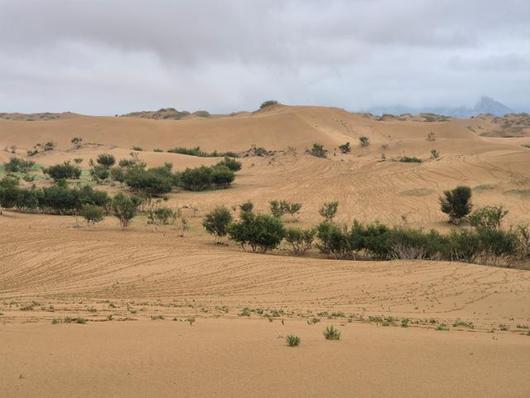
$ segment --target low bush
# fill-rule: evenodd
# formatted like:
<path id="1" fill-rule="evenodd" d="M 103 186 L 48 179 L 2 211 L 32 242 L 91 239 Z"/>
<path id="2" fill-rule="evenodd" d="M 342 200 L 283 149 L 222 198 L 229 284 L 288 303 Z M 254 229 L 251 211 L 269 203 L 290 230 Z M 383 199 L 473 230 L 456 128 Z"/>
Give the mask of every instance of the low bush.
<path id="1" fill-rule="evenodd" d="M 65 162 L 62 164 L 55 165 L 47 168 L 43 168 L 43 172 L 48 175 L 54 180 L 57 181 L 63 179 L 79 179 L 81 175 L 81 169 L 77 166 L 70 164 L 70 162 Z"/>
<path id="2" fill-rule="evenodd" d="M 229 226 L 233 219 L 232 215 L 229 209 L 223 206 L 216 208 L 207 214 L 204 218 L 202 224 L 206 231 L 211 234 L 215 236 L 219 239 L 227 235 Z"/>
<path id="3" fill-rule="evenodd" d="M 333 201 L 331 202 L 327 202 L 323 203 L 323 204 L 319 210 L 319 214 L 327 221 L 331 221 L 335 216 L 337 212 L 338 208 L 338 203 L 337 201 Z"/>
<path id="4" fill-rule="evenodd" d="M 217 166 L 212 167 L 204 166 L 192 169 L 187 169 L 179 175 L 179 185 L 186 190 L 195 191 L 202 191 L 212 189 L 229 187 L 235 178 L 234 172 L 225 166 Z"/>
<path id="5" fill-rule="evenodd" d="M 475 211 L 468 217 L 469 223 L 473 226 L 477 228 L 482 228 L 494 230 L 498 230 L 501 226 L 502 221 L 509 212 L 502 206 L 486 206 Z"/>
<path id="6" fill-rule="evenodd" d="M 346 154 L 351 152 L 351 146 L 349 142 L 344 143 L 346 144 L 339 145 L 339 150 L 342 152 L 340 153 Z"/>
<path id="7" fill-rule="evenodd" d="M 288 335 L 286 338 L 287 345 L 290 347 L 294 347 L 298 346 L 301 342 L 301 338 L 295 335 Z"/>
<path id="8" fill-rule="evenodd" d="M 110 173 L 109 169 L 105 166 L 100 165 L 98 164 L 99 165 L 95 165 L 89 170 L 90 174 L 95 181 L 103 181 L 109 178 L 110 174 Z"/>
<path id="9" fill-rule="evenodd" d="M 115 157 L 111 154 L 108 154 L 104 153 L 99 155 L 98 156 L 96 162 L 100 165 L 108 169 L 109 168 L 115 165 L 116 161 Z"/>
<path id="10" fill-rule="evenodd" d="M 266 108 L 271 107 L 271 106 L 279 104 L 279 102 L 275 100 L 266 100 L 268 101 L 264 101 L 260 106 L 261 111 L 262 110 Z"/>
<path id="11" fill-rule="evenodd" d="M 228 232 L 230 239 L 240 244 L 245 249 L 248 245 L 254 253 L 258 251 L 264 253 L 269 250 L 275 249 L 281 242 L 285 234 L 285 230 L 281 221 L 277 218 L 269 215 L 261 214 L 256 215 L 250 212 L 242 214 L 240 221 L 229 225 Z"/>
<path id="12" fill-rule="evenodd" d="M 283 200 L 281 201 L 275 200 L 269 202 L 270 209 L 273 216 L 280 218 L 287 214 L 294 216 L 300 211 L 302 207 L 301 203 L 290 202 Z"/>
<path id="13" fill-rule="evenodd" d="M 148 197 L 156 197 L 171 192 L 174 182 L 174 177 L 171 171 L 171 165 L 169 164 L 160 168 L 145 169 L 139 166 L 135 166 L 129 167 L 125 173 L 124 180 L 125 184 L 131 188 L 135 192 Z"/>
<path id="14" fill-rule="evenodd" d="M 410 163 L 420 163 L 424 162 L 420 159 L 414 156 L 403 156 L 399 158 L 399 162 Z"/>
<path id="15" fill-rule="evenodd" d="M 94 205 L 86 204 L 81 208 L 80 215 L 86 220 L 87 224 L 95 224 L 102 221 L 105 215 L 105 211 L 102 207 Z"/>
<path id="16" fill-rule="evenodd" d="M 365 136 L 361 136 L 359 139 L 360 145 L 363 147 L 367 147 L 370 143 L 370 142 L 369 138 Z"/>
<path id="17" fill-rule="evenodd" d="M 309 152 L 312 155 L 319 158 L 327 158 L 327 154 L 328 152 L 323 145 L 318 143 L 314 143 L 312 147 Z"/>
<path id="18" fill-rule="evenodd" d="M 159 225 L 170 225 L 174 224 L 177 218 L 177 213 L 173 210 L 169 208 L 161 207 L 154 208 L 150 208 L 147 212 L 148 224 Z"/>
<path id="19" fill-rule="evenodd" d="M 134 196 L 127 196 L 122 193 L 118 193 L 112 200 L 111 204 L 112 208 L 112 212 L 114 216 L 118 219 L 123 229 L 126 229 L 130 222 L 138 213 L 138 209 L 142 202 L 141 198 Z"/>
<path id="20" fill-rule="evenodd" d="M 227 157 L 225 157 L 224 160 L 217 163 L 217 166 L 224 166 L 234 172 L 241 170 L 242 164 L 242 163 L 233 158 Z"/>
<path id="21" fill-rule="evenodd" d="M 285 240 L 291 247 L 292 254 L 299 256 L 303 256 L 306 252 L 312 248 L 313 242 L 316 234 L 316 230 L 312 229 L 303 230 L 298 228 L 288 228 L 285 232 Z"/>
<path id="22" fill-rule="evenodd" d="M 203 157 L 223 157 L 236 158 L 240 156 L 236 153 L 231 151 L 223 152 L 214 151 L 212 152 L 206 152 L 201 150 L 200 147 L 189 148 L 183 147 L 175 147 L 166 151 L 170 153 L 183 154 L 192 156 Z"/>
<path id="23" fill-rule="evenodd" d="M 4 170 L 8 173 L 26 173 L 30 171 L 34 166 L 35 162 L 31 161 L 27 161 L 19 158 L 13 157 L 8 162 L 4 163 Z"/>
<path id="24" fill-rule="evenodd" d="M 331 326 L 327 326 L 323 333 L 324 336 L 326 340 L 340 340 L 341 336 L 341 332 L 336 328 L 332 325 Z"/>

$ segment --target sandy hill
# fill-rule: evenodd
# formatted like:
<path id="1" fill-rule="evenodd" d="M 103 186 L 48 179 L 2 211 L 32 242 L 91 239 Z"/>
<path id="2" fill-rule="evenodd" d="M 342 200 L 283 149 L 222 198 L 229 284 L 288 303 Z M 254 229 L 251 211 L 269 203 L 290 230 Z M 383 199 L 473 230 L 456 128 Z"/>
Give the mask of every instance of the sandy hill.
<path id="1" fill-rule="evenodd" d="M 258 112 L 208 118 L 158 120 L 142 117 L 97 117 L 83 116 L 33 121 L 0 119 L 0 162 L 25 154 L 38 143 L 56 142 L 56 148 L 30 157 L 42 166 L 79 158 L 84 169 L 100 153 L 112 153 L 119 159 L 129 157 L 133 146 L 144 149 L 133 151 L 151 166 L 171 162 L 176 169 L 216 163 L 219 159 L 153 151 L 178 146 L 224 151 L 247 151 L 253 144 L 271 151 L 267 156 L 242 156 L 243 167 L 231 189 L 205 192 L 172 192 L 164 206 L 181 209 L 191 228 L 183 234 L 176 226 L 148 226 L 145 216 L 138 216 L 127 230 L 122 232 L 113 216 L 94 226 L 80 225 L 74 217 L 5 212 L 0 218 L 0 392 L 0 397 L 109 397 L 209 397 L 213 396 L 300 397 L 351 397 L 352 393 L 362 397 L 529 396 L 528 362 L 530 350 L 530 277 L 528 271 L 470 264 L 428 261 L 341 261 L 318 257 L 293 257 L 280 250 L 266 255 L 244 252 L 234 244 L 216 245 L 200 226 L 205 213 L 218 204 L 233 207 L 250 198 L 259 211 L 266 211 L 271 199 L 285 199 L 304 203 L 297 226 L 310 226 L 321 220 L 317 210 L 324 201 L 339 200 L 338 223 L 351 223 L 354 219 L 439 229 L 449 228 L 437 200 L 442 191 L 463 183 L 473 188 L 474 205 L 503 204 L 509 211 L 507 224 L 530 223 L 530 150 L 527 136 L 506 138 L 490 133 L 499 127 L 492 117 L 438 120 L 430 115 L 376 118 L 333 108 L 273 106 Z M 329 152 L 326 160 L 305 153 L 314 143 L 322 143 Z M 341 341 L 325 341 L 322 331 L 331 324 L 342 332 Z M 289 333 L 302 337 L 298 348 L 286 347 L 285 338 Z M 400 163 L 402 156 L 418 157 L 423 163 Z M 352 153 L 342 154 L 337 146 L 350 141 Z M 84 138 L 81 147 L 72 146 L 72 137 Z M 121 188 L 108 184 L 97 187 L 114 192 Z M 368 136 L 370 144 L 362 148 L 359 137 Z M 441 153 L 438 159 L 430 158 L 433 148 Z"/>
<path id="2" fill-rule="evenodd" d="M 57 142 L 56 150 L 38 154 L 32 158 L 39 164 L 48 165 L 76 158 L 84 158 L 83 167 L 99 153 L 110 152 L 119 158 L 128 157 L 133 146 L 144 148 L 138 155 L 150 165 L 159 165 L 171 161 L 176 169 L 214 163 L 216 158 L 204 158 L 153 151 L 156 147 L 165 150 L 175 146 L 192 147 L 198 146 L 207 151 L 245 151 L 254 145 L 278 152 L 266 158 L 253 157 L 243 158 L 244 166 L 233 189 L 208 194 L 178 193 L 170 199 L 176 204 L 191 204 L 204 210 L 221 203 L 235 205 L 246 199 L 253 199 L 259 208 L 265 209 L 270 199 L 302 200 L 309 221 L 318 220 L 317 209 L 323 201 L 339 199 L 341 205 L 340 218 L 345 222 L 352 222 L 352 218 L 444 228 L 444 216 L 438 211 L 438 197 L 443 190 L 462 184 L 475 188 L 475 204 L 504 204 L 510 211 L 509 222 L 530 222 L 530 149 L 523 146 L 524 138 L 493 138 L 482 136 L 492 128 L 492 119 L 487 117 L 428 122 L 414 118 L 377 120 L 368 115 L 354 114 L 335 108 L 276 105 L 257 112 L 223 117 L 177 120 L 157 120 L 129 117 L 98 117 L 80 116 L 48 121 L 24 121 L 0 120 L 0 147 L 8 150 L 0 153 L 0 161 L 10 158 L 9 148 L 15 146 L 20 156 L 37 143 Z M 314 143 L 322 143 L 328 150 L 328 159 L 319 159 L 304 153 Z M 425 161 L 421 164 L 397 162 L 403 156 L 417 157 Z M 346 142 L 352 143 L 352 153 L 342 154 L 336 147 Z M 72 149 L 71 137 L 82 137 L 84 144 L 80 149 Z M 370 145 L 362 148 L 358 142 L 361 136 L 369 137 Z M 430 159 L 433 148 L 440 152 L 440 160 Z"/>

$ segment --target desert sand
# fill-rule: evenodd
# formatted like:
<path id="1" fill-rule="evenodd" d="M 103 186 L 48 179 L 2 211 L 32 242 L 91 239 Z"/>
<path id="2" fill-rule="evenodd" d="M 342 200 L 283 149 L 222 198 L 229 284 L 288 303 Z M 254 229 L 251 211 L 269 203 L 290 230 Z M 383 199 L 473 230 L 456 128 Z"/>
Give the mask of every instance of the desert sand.
<path id="1" fill-rule="evenodd" d="M 288 256 L 284 250 L 265 255 L 244 252 L 234 244 L 218 245 L 201 228 L 203 214 L 220 204 L 231 207 L 252 199 L 259 211 L 266 211 L 268 200 L 283 199 L 303 202 L 299 225 L 312 225 L 319 221 L 318 208 L 323 201 L 339 200 L 338 222 L 351 223 L 354 219 L 445 230 L 449 227 L 437 201 L 442 191 L 460 184 L 472 186 L 475 205 L 502 204 L 508 209 L 507 224 L 530 223 L 530 148 L 530 136 L 502 138 L 491 118 L 457 119 L 431 123 L 415 118 L 381 120 L 332 108 L 277 106 L 261 112 L 220 117 L 165 120 L 71 115 L 49 121 L 0 120 L 0 149 L 14 146 L 19 157 L 37 143 L 56 142 L 57 149 L 31 157 L 42 166 L 83 157 L 83 167 L 100 153 L 113 153 L 117 158 L 128 157 L 133 145 L 144 148 L 137 155 L 152 167 L 170 161 L 176 170 L 217 162 L 219 158 L 204 158 L 153 151 L 181 146 L 223 151 L 246 151 L 254 144 L 277 152 L 267 157 L 246 156 L 233 188 L 211 192 L 177 192 L 169 195 L 168 206 L 183 208 L 192 228 L 183 235 L 172 226 L 154 228 L 139 216 L 127 231 L 121 230 L 116 219 L 108 217 L 103 223 L 90 227 L 70 216 L 49 216 L 5 211 L 0 217 L 0 397 L 211 397 L 246 396 L 269 397 L 410 397 L 530 397 L 530 274 L 528 270 L 434 261 L 339 261 L 317 256 L 300 258 Z M 315 141 L 326 145 L 329 159 L 319 159 L 304 153 Z M 321 333 L 327 325 L 335 325 L 343 333 L 340 341 L 326 341 Z M 295 348 L 286 346 L 285 337 L 292 333 L 301 337 L 303 343 Z M 417 156 L 425 161 L 420 165 L 393 161 L 401 156 Z M 341 154 L 335 147 L 349 140 L 353 153 Z M 75 150 L 69 140 L 81 136 L 85 145 Z M 372 144 L 362 148 L 358 143 L 359 136 L 368 136 Z M 440 150 L 440 160 L 429 159 L 431 148 Z M 13 155 L 6 150 L 0 152 L 2 163 Z M 115 192 L 118 187 L 104 186 L 98 188 Z M 434 131 L 434 141 L 425 138 Z"/>

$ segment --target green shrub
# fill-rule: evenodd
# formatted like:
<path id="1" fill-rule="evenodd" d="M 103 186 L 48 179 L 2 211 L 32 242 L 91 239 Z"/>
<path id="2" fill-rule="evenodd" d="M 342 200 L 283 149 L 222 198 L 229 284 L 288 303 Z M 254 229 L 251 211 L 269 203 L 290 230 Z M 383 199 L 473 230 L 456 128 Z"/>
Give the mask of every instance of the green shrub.
<path id="1" fill-rule="evenodd" d="M 469 223 L 473 226 L 477 228 L 482 228 L 496 230 L 500 229 L 502 221 L 509 212 L 502 206 L 487 206 L 474 211 L 469 217 Z"/>
<path id="2" fill-rule="evenodd" d="M 19 158 L 13 157 L 8 162 L 4 163 L 4 170 L 8 173 L 26 173 L 30 171 L 34 166 L 35 162 L 31 161 L 27 161 Z"/>
<path id="3" fill-rule="evenodd" d="M 290 347 L 295 347 L 299 345 L 301 341 L 300 337 L 299 337 L 295 335 L 288 335 L 286 338 L 287 345 Z"/>
<path id="4" fill-rule="evenodd" d="M 48 175 L 54 180 L 57 181 L 63 179 L 79 179 L 81 175 L 81 169 L 78 167 L 70 164 L 70 162 L 64 162 L 64 163 L 48 167 L 43 169 L 43 172 Z"/>
<path id="5" fill-rule="evenodd" d="M 138 209 L 142 202 L 142 200 L 135 196 L 127 196 L 122 193 L 118 193 L 118 194 L 114 196 L 111 203 L 113 215 L 119 219 L 122 228 L 126 228 L 129 224 L 132 219 L 137 215 Z"/>
<path id="6" fill-rule="evenodd" d="M 346 144 L 339 145 L 339 150 L 342 152 L 340 153 L 346 154 L 351 152 L 351 146 L 349 142 L 344 143 Z"/>
<path id="7" fill-rule="evenodd" d="M 176 147 L 166 151 L 170 153 L 183 154 L 192 156 L 203 157 L 223 157 L 236 158 L 240 156 L 237 153 L 229 151 L 225 152 L 220 152 L 216 151 L 210 152 L 201 151 L 200 147 L 189 148 L 181 147 Z"/>
<path id="8" fill-rule="evenodd" d="M 206 231 L 211 234 L 219 238 L 226 236 L 228 232 L 228 228 L 233 219 L 232 215 L 229 209 L 223 206 L 216 208 L 206 215 L 203 220 L 202 224 Z"/>
<path id="9" fill-rule="evenodd" d="M 440 198 L 441 211 L 448 215 L 451 223 L 455 224 L 459 224 L 461 220 L 469 214 L 472 208 L 471 199 L 472 193 L 471 188 L 464 186 L 459 186 L 450 191 L 444 191 L 444 196 Z"/>
<path id="10" fill-rule="evenodd" d="M 102 221 L 105 215 L 105 211 L 102 207 L 94 205 L 86 204 L 81 208 L 80 215 L 86 220 L 87 224 L 95 224 Z"/>
<path id="11" fill-rule="evenodd" d="M 117 167 L 112 167 L 110 170 L 110 175 L 112 179 L 113 180 L 122 183 L 125 181 L 126 173 L 122 167 L 116 166 Z"/>
<path id="12" fill-rule="evenodd" d="M 440 152 L 436 149 L 432 149 L 431 152 L 431 159 L 436 160 L 440 158 Z"/>
<path id="13" fill-rule="evenodd" d="M 108 169 L 108 168 L 112 167 L 116 163 L 116 159 L 115 158 L 112 154 L 107 154 L 106 153 L 98 155 L 97 160 L 96 160 L 98 164 Z"/>
<path id="14" fill-rule="evenodd" d="M 293 255 L 301 256 L 304 255 L 307 251 L 311 249 L 316 234 L 316 230 L 312 229 L 304 230 L 297 228 L 288 228 L 285 232 L 285 239 L 288 244 L 291 245 Z"/>
<path id="15" fill-rule="evenodd" d="M 244 248 L 248 245 L 254 252 L 258 251 L 264 253 L 277 247 L 281 242 L 285 234 L 285 230 L 282 223 L 278 218 L 268 215 L 257 215 L 249 212 L 243 213 L 239 222 L 230 224 L 228 228 L 228 234 L 230 239 L 238 243 Z"/>
<path id="16" fill-rule="evenodd" d="M 247 201 L 239 205 L 240 211 L 241 214 L 248 213 L 252 213 L 254 206 L 254 205 L 251 201 Z"/>
<path id="17" fill-rule="evenodd" d="M 161 225 L 170 225 L 175 223 L 177 217 L 177 213 L 172 209 L 163 207 L 157 208 L 152 208 L 148 210 L 147 214 L 148 220 L 148 224 Z"/>
<path id="18" fill-rule="evenodd" d="M 331 326 L 327 326 L 323 333 L 324 337 L 328 340 L 340 340 L 341 336 L 341 332 L 336 328 L 332 325 Z"/>
<path id="19" fill-rule="evenodd" d="M 330 202 L 325 202 L 321 207 L 319 210 L 319 214 L 327 221 L 332 221 L 335 216 L 337 212 L 338 208 L 338 203 L 337 201 L 334 201 Z"/>
<path id="20" fill-rule="evenodd" d="M 180 176 L 179 184 L 184 189 L 192 191 L 202 191 L 217 188 L 226 188 L 230 186 L 235 177 L 234 172 L 229 169 L 225 166 L 214 166 L 212 167 L 203 166 L 193 169 L 186 169 Z"/>
<path id="21" fill-rule="evenodd" d="M 128 168 L 127 173 L 126 171 L 124 182 L 134 191 L 146 196 L 159 196 L 171 192 L 173 184 L 173 177 L 170 168 L 166 167 L 156 168 L 147 170 L 139 166 L 133 166 Z"/>
<path id="22" fill-rule="evenodd" d="M 280 201 L 274 200 L 269 202 L 270 209 L 273 216 L 280 218 L 286 214 L 290 214 L 291 216 L 295 216 L 295 214 L 299 212 L 302 207 L 302 204 L 298 203 L 289 202 L 284 200 Z"/>
<path id="23" fill-rule="evenodd" d="M 106 180 L 109 176 L 110 174 L 109 169 L 105 166 L 99 165 L 95 165 L 89 170 L 90 174 L 95 181 L 102 181 Z"/>
<path id="24" fill-rule="evenodd" d="M 359 139 L 360 145 L 363 147 L 369 146 L 370 142 L 369 138 L 365 136 L 361 136 Z"/>
<path id="25" fill-rule="evenodd" d="M 399 162 L 410 163 L 422 163 L 422 160 L 414 156 L 403 156 L 399 158 Z"/>
<path id="26" fill-rule="evenodd" d="M 224 166 L 234 172 L 241 170 L 242 164 L 242 163 L 233 158 L 227 157 L 225 157 L 224 160 L 217 163 L 217 166 Z"/>
<path id="27" fill-rule="evenodd" d="M 6 176 L 0 180 L 0 208 L 12 208 L 16 206 L 19 201 L 21 191 L 19 187 L 19 182 L 18 178 Z"/>
<path id="28" fill-rule="evenodd" d="M 312 155 L 319 158 L 327 158 L 327 152 L 328 152 L 323 145 L 318 143 L 314 143 L 310 151 L 308 152 Z"/>

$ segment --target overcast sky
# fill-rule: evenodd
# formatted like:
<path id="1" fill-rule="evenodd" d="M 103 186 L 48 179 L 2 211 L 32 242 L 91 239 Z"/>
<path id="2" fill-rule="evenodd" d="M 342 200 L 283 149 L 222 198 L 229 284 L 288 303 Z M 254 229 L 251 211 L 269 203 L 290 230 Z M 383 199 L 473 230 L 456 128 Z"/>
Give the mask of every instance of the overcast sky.
<path id="1" fill-rule="evenodd" d="M 291 104 L 333 105 L 352 110 L 388 105 L 426 106 L 453 105 L 471 105 L 482 95 L 489 95 L 514 108 L 530 108 L 530 0 L 162 0 L 0 0 L 0 112 L 72 111 L 91 114 L 110 114 L 167 107 L 190 110 L 205 109 L 215 113 L 255 109 L 263 100 L 274 99 Z"/>

